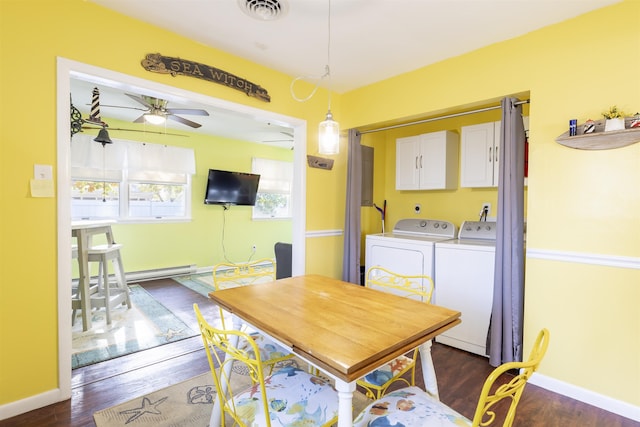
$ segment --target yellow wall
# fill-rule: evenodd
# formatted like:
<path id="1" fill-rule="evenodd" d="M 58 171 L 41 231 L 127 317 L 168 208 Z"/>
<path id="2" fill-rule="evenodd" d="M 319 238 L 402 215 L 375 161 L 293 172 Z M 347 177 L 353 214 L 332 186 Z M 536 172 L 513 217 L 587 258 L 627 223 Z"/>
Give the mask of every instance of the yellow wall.
<path id="1" fill-rule="evenodd" d="M 104 9 L 86 1 L 6 0 L 0 2 L 0 37 L 2 41 L 0 125 L 0 237 L 0 405 L 41 394 L 57 387 L 57 318 L 56 199 L 32 199 L 28 194 L 28 183 L 33 174 L 33 164 L 56 164 L 56 57 L 59 56 L 235 102 L 308 120 L 308 153 L 316 152 L 315 128 L 326 112 L 326 94 L 322 90 L 309 102 L 298 104 L 289 94 L 290 77 Z M 528 249 L 640 257 L 639 220 L 640 144 L 609 151 L 578 151 L 555 144 L 554 138 L 565 131 L 570 117 L 582 122 L 615 103 L 626 111 L 640 110 L 640 2 L 629 0 L 509 41 L 500 43 L 333 98 L 332 109 L 343 129 L 456 110 L 498 100 L 505 95 L 530 92 L 531 165 L 528 192 Z M 639 406 L 640 315 L 637 309 L 639 269 L 528 259 L 524 341 L 529 345 L 542 326 L 551 329 L 551 346 L 540 372 L 545 375 L 633 405 Z M 195 79 L 158 75 L 144 71 L 139 62 L 148 53 L 157 51 L 214 65 L 264 86 L 273 98 L 269 105 L 224 87 Z M 307 231 L 342 229 L 346 154 L 344 143 L 332 172 L 307 169 Z M 342 261 L 340 237 L 307 239 L 307 272 L 338 275 Z M 604 348 L 612 337 L 621 339 L 624 349 L 613 343 L 616 354 Z M 367 141 L 384 151 L 385 139 L 377 135 Z M 392 186 L 390 177 L 376 176 L 376 185 Z M 400 206 L 389 206 L 393 216 L 405 214 Z M 28 302 L 30 315 L 25 315 L 24 304 Z M 12 327 L 19 317 L 20 328 Z"/>
<path id="2" fill-rule="evenodd" d="M 29 196 L 29 180 L 33 177 L 33 164 L 53 165 L 56 177 L 56 59 L 61 57 L 241 104 L 307 120 L 308 138 L 307 152 L 314 155 L 317 146 L 316 129 L 326 112 L 327 91 L 320 89 L 312 99 L 304 103 L 296 102 L 290 94 L 291 77 L 181 37 L 82 0 L 51 1 L 47 0 L 2 0 L 0 4 L 0 36 L 3 59 L 0 64 L 1 101 L 0 152 L 0 191 L 3 207 L 0 220 L 0 267 L 2 284 L 0 290 L 0 405 L 45 393 L 58 388 L 57 307 L 57 207 L 55 198 L 33 198 Z M 154 51 L 209 64 L 259 84 L 269 92 L 272 102 L 266 103 L 224 86 L 184 76 L 176 77 L 147 72 L 140 64 L 145 55 Z M 309 193 L 326 194 L 325 188 L 336 189 L 334 199 L 312 200 L 307 210 L 306 226 L 310 230 L 341 228 L 344 202 L 344 160 L 337 159 L 333 172 L 313 171 L 306 176 Z M 306 265 L 309 272 L 335 271 L 339 253 L 328 259 L 314 259 Z M 200 219 L 219 214 L 196 203 L 194 214 Z M 340 95 L 334 94 L 332 111 L 340 118 Z M 180 224 L 166 228 L 174 237 L 179 234 Z M 144 225 L 140 230 L 156 231 L 154 225 Z M 140 243 L 133 240 L 125 242 L 131 249 Z M 30 315 L 25 315 L 24 306 L 28 301 Z M 20 328 L 14 328 L 16 318 L 21 318 Z M 193 239 L 201 238 L 191 233 Z"/>
<path id="3" fill-rule="evenodd" d="M 635 406 L 640 405 L 640 314 L 638 309 L 640 278 L 640 143 L 614 150 L 590 151 L 572 149 L 557 144 L 554 139 L 567 130 L 569 119 L 576 118 L 580 124 L 590 118 L 599 119 L 601 111 L 614 104 L 633 115 L 640 107 L 640 1 L 626 1 L 552 26 L 347 93 L 340 104 L 347 113 L 344 126 L 370 128 L 376 123 L 389 124 L 407 117 L 439 115 L 486 104 L 511 94 L 530 93 L 530 148 L 527 211 L 527 259 L 525 306 L 525 355 L 540 328 L 547 327 L 551 333 L 551 345 L 539 372 L 553 379 Z M 390 199 L 388 228 L 399 218 L 412 216 L 413 199 L 421 199 L 426 217 L 449 217 L 465 219 L 479 211 L 478 203 L 492 190 L 466 190 L 419 193 L 415 195 L 393 194 L 395 174 L 392 134 L 362 137 L 376 148 L 375 167 L 382 167 L 387 179 L 376 177 L 375 200 Z M 363 208 L 363 222 L 375 230 L 380 217 L 370 208 Z M 453 196 L 465 206 L 462 210 L 438 205 L 452 202 Z M 575 253 L 579 256 L 573 263 L 558 258 Z"/>
<path id="4" fill-rule="evenodd" d="M 390 231 L 397 221 L 404 218 L 425 218 L 449 220 L 459 227 L 464 220 L 478 220 L 483 202 L 491 202 L 491 211 L 488 217 L 495 217 L 497 210 L 497 188 L 460 188 L 458 178 L 458 188 L 453 190 L 411 191 L 396 191 L 395 186 L 396 162 L 396 138 L 444 130 L 450 130 L 457 134 L 460 141 L 461 127 L 479 123 L 500 121 L 500 109 L 491 111 L 429 122 L 377 132 L 365 133 L 362 137 L 362 144 L 374 147 L 374 202 L 380 207 L 386 199 L 387 205 L 385 229 Z M 374 207 L 362 208 L 363 218 L 363 234 L 378 233 L 381 229 L 381 216 Z M 421 204 L 421 212 L 417 215 L 414 210 L 414 204 Z M 524 105 L 524 113 L 528 116 L 528 106 Z M 460 156 L 458 156 L 458 177 L 460 168 Z"/>

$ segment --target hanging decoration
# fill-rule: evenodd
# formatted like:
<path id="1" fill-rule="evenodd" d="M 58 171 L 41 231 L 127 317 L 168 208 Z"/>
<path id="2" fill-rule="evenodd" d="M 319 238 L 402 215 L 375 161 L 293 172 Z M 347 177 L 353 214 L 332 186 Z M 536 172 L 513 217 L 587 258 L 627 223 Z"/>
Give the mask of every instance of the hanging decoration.
<path id="1" fill-rule="evenodd" d="M 221 84 L 230 88 L 243 92 L 248 96 L 254 97 L 265 102 L 270 102 L 270 97 L 267 90 L 258 85 L 247 80 L 217 68 L 204 64 L 175 57 L 162 56 L 160 53 L 147 54 L 141 62 L 142 67 L 148 71 L 163 74 L 171 74 L 172 76 L 183 75 Z"/>

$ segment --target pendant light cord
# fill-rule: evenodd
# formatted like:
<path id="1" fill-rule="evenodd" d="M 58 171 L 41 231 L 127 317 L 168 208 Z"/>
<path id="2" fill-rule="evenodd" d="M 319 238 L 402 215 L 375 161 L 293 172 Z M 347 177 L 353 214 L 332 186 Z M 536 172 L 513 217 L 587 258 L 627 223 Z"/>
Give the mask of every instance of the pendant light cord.
<path id="1" fill-rule="evenodd" d="M 327 31 L 328 35 L 327 40 L 327 64 L 325 70 L 325 74 L 328 78 L 328 109 L 330 112 L 331 106 L 331 75 L 330 71 L 331 57 L 330 53 L 331 43 L 331 0 L 328 0 L 328 20 Z"/>
<path id="2" fill-rule="evenodd" d="M 290 92 L 293 99 L 299 102 L 306 102 L 314 96 L 319 86 L 319 82 L 326 78 L 329 78 L 329 110 L 331 103 L 331 93 L 330 89 L 331 85 L 330 70 L 330 57 L 331 35 L 331 0 L 328 0 L 328 32 L 327 55 L 327 63 L 325 66 L 325 71 L 323 75 L 319 76 L 300 76 L 295 78 L 290 85 Z M 299 80 L 317 80 L 315 86 L 309 95 L 303 98 L 296 96 L 294 86 Z"/>

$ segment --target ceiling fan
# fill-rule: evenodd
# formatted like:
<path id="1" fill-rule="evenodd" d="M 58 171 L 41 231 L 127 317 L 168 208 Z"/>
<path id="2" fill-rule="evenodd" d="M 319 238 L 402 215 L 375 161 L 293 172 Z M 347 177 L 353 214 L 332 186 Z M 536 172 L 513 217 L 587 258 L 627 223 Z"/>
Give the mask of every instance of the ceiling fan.
<path id="1" fill-rule="evenodd" d="M 205 116 L 210 116 L 206 110 L 201 109 L 167 108 L 169 101 L 145 95 L 135 95 L 127 93 L 124 94 L 136 101 L 146 108 L 142 108 L 125 106 L 107 105 L 102 105 L 102 107 L 124 108 L 139 110 L 145 112 L 139 117 L 132 122 L 137 123 L 141 123 L 146 121 L 152 124 L 158 125 L 164 123 L 165 119 L 170 119 L 194 128 L 198 128 L 202 125 L 195 122 L 177 115 L 181 114 Z"/>
<path id="2" fill-rule="evenodd" d="M 265 140 L 261 141 L 265 143 L 286 142 L 292 142 L 294 141 L 293 137 L 294 137 L 293 133 L 288 132 L 280 131 L 280 133 L 288 137 L 284 139 Z"/>

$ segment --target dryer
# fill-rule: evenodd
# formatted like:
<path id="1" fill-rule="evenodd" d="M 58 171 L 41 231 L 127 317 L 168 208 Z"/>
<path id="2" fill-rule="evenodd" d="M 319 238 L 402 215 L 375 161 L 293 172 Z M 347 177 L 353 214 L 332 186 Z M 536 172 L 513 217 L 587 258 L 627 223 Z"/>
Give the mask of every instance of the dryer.
<path id="1" fill-rule="evenodd" d="M 461 225 L 457 239 L 435 243 L 435 264 L 438 299 L 438 304 L 461 312 L 462 323 L 438 336 L 435 341 L 487 357 L 486 344 L 493 300 L 496 228 L 496 222 L 484 221 L 465 221 Z"/>
<path id="2" fill-rule="evenodd" d="M 456 227 L 452 222 L 440 220 L 411 218 L 399 220 L 391 233 L 372 234 L 366 236 L 365 253 L 365 265 L 367 270 L 372 266 L 380 266 L 401 274 L 410 275 L 428 275 L 435 281 L 434 259 L 436 242 L 452 239 L 456 237 Z M 432 299 L 433 304 L 437 298 L 437 284 Z"/>

